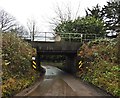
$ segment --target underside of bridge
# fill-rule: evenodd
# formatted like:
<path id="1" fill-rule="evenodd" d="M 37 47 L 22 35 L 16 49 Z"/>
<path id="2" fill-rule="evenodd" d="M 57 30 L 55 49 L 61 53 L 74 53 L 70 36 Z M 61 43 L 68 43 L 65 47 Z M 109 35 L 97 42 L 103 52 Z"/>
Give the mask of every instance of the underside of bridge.
<path id="1" fill-rule="evenodd" d="M 62 55 L 65 56 L 65 60 L 63 62 L 65 72 L 66 71 L 70 73 L 76 74 L 74 73 L 77 71 L 78 67 L 77 64 L 78 66 L 78 60 L 77 53 L 70 53 L 72 54 L 68 53 L 65 54 L 61 53 L 63 54 L 58 53 L 58 54 L 57 53 L 54 55 L 58 56 L 56 55 Z M 40 54 L 42 53 L 40 52 L 37 53 L 37 58 L 38 62 L 37 65 L 41 67 L 42 66 L 38 64 L 42 64 L 39 62 L 42 62 L 41 56 L 47 56 L 45 55 L 50 56 L 54 54 L 42 54 L 44 53 Z"/>

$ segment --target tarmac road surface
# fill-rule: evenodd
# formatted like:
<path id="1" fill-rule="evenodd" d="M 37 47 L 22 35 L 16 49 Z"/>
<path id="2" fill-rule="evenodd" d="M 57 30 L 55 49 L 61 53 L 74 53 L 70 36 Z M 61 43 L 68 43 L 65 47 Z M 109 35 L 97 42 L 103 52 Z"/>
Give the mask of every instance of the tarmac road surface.
<path id="1" fill-rule="evenodd" d="M 38 87 L 33 91 L 26 96 L 109 96 L 110 98 L 110 95 L 96 87 L 92 86 L 89 84 L 82 81 L 81 80 L 70 75 L 55 67 L 49 66 L 44 66 L 46 70 L 45 76 L 44 78 Z"/>

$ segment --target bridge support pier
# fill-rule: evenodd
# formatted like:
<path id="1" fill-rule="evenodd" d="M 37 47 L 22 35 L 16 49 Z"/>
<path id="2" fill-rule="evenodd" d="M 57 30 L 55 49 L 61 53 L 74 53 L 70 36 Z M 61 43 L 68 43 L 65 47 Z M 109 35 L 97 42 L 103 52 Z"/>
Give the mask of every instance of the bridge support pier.
<path id="1" fill-rule="evenodd" d="M 36 50 L 37 52 L 36 61 L 37 65 L 37 69 L 40 70 L 41 68 L 41 64 L 39 63 L 41 63 L 40 59 L 39 48 L 37 46 Z"/>
<path id="2" fill-rule="evenodd" d="M 42 73 L 45 73 L 45 69 L 41 66 L 41 59 L 40 54 L 38 46 L 36 49 L 37 53 L 36 59 L 37 69 L 39 71 Z"/>
<path id="3" fill-rule="evenodd" d="M 66 55 L 65 69 L 67 71 L 73 74 L 76 74 L 78 61 L 77 58 L 77 54 L 68 54 L 70 55 Z"/>

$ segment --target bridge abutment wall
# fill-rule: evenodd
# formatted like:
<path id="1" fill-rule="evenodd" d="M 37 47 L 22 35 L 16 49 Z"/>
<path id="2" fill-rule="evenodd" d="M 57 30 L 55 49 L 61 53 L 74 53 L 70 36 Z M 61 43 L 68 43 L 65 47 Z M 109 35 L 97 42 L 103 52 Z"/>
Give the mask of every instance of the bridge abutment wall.
<path id="1" fill-rule="evenodd" d="M 76 73 L 78 70 L 78 62 L 79 62 L 78 58 L 77 53 L 76 54 L 72 54 L 66 55 L 66 59 L 64 65 L 65 70 L 68 72 L 73 73 L 71 74 L 76 74 Z"/>

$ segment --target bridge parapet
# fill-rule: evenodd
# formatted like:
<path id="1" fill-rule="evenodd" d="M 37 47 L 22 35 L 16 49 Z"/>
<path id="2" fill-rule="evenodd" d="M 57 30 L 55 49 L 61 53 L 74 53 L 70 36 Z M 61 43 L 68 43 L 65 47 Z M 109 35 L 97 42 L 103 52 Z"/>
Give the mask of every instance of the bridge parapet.
<path id="1" fill-rule="evenodd" d="M 79 49 L 82 44 L 82 43 L 87 41 L 87 42 L 92 40 L 97 39 L 101 36 L 97 34 L 89 34 L 73 33 L 61 33 L 56 37 L 60 36 L 61 37 L 60 39 L 62 40 L 56 41 L 55 42 L 55 38 L 56 34 L 52 32 L 41 32 L 41 34 L 44 33 L 46 33 L 41 36 L 38 36 L 36 37 L 42 40 L 40 41 L 41 40 L 37 41 L 38 40 L 34 41 L 36 40 L 32 41 L 27 41 L 32 44 L 33 47 L 38 48 L 39 48 L 39 50 L 40 52 L 45 54 L 46 53 L 52 53 L 50 54 L 55 53 L 76 53 L 78 49 Z M 45 40 L 42 39 L 45 38 Z M 50 35 L 51 34 L 53 35 Z"/>

